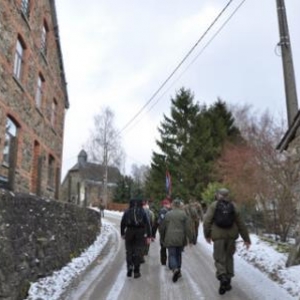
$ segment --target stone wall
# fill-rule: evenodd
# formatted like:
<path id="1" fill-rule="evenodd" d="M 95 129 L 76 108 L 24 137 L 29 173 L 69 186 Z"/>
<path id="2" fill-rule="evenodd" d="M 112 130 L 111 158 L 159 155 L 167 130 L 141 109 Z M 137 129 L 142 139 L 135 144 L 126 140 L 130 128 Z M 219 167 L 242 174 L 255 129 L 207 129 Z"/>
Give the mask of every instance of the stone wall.
<path id="1" fill-rule="evenodd" d="M 50 275 L 55 270 L 60 269 L 93 243 L 100 231 L 100 225 L 101 225 L 99 213 L 91 209 L 83 208 L 70 204 L 51 200 L 39 199 L 35 197 L 27 195 L 15 195 L 1 191 L 0 196 L 0 299 L 7 300 L 23 299 L 26 297 L 30 282 L 34 282 L 39 278 Z"/>

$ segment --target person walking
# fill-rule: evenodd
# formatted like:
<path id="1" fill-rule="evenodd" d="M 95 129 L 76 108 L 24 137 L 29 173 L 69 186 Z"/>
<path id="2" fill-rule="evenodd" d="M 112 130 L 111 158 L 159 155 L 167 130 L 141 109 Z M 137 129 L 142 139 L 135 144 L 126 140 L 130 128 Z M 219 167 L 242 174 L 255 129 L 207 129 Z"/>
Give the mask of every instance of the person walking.
<path id="1" fill-rule="evenodd" d="M 168 212 L 165 216 L 164 220 L 161 225 L 161 229 L 160 230 L 162 243 L 168 250 L 169 267 L 173 271 L 173 275 L 172 279 L 174 283 L 181 277 L 182 255 L 183 249 L 192 238 L 192 236 L 188 222 L 188 218 L 186 214 L 182 208 L 182 203 L 179 199 L 175 199 L 172 203 L 172 210 Z"/>
<path id="2" fill-rule="evenodd" d="M 189 201 L 189 202 L 186 206 L 185 211 L 186 209 L 186 212 L 191 219 L 191 223 L 193 235 L 192 243 L 195 245 L 197 244 L 198 237 L 198 233 L 200 221 L 203 221 L 203 211 L 200 203 L 198 202 L 194 199 L 193 199 Z"/>
<path id="3" fill-rule="evenodd" d="M 151 229 L 151 241 L 153 238 L 153 229 L 154 221 L 155 215 L 154 217 L 154 212 L 150 209 L 148 200 L 143 200 L 143 209 L 144 209 L 149 220 L 150 225 Z M 140 262 L 144 263 L 145 262 L 145 258 L 143 258 L 149 254 L 150 244 L 151 243 L 145 243 L 143 255 L 142 261 Z"/>
<path id="4" fill-rule="evenodd" d="M 167 249 L 163 244 L 161 236 L 162 235 L 161 231 L 162 229 L 162 225 L 164 221 L 166 215 L 171 209 L 171 203 L 170 199 L 165 199 L 161 201 L 162 206 L 159 211 L 156 223 L 160 234 L 160 261 L 162 265 L 166 265 L 167 259 Z"/>
<path id="5" fill-rule="evenodd" d="M 131 199 L 129 204 L 129 208 L 125 211 L 122 217 L 120 225 L 121 236 L 125 241 L 126 254 L 127 272 L 127 276 L 130 277 L 134 274 L 134 278 L 138 278 L 141 276 L 140 269 L 140 265 L 142 261 L 145 247 L 145 243 L 150 243 L 151 235 L 151 229 L 149 219 L 145 211 L 142 206 L 142 201 L 138 199 Z"/>
<path id="6" fill-rule="evenodd" d="M 105 204 L 104 204 L 102 199 L 101 198 L 99 206 L 101 217 L 105 218 L 104 217 Z"/>
<path id="7" fill-rule="evenodd" d="M 204 236 L 209 245 L 213 240 L 213 257 L 215 262 L 216 272 L 216 278 L 220 281 L 219 294 L 223 294 L 227 291 L 231 290 L 231 280 L 234 275 L 234 264 L 235 242 L 240 234 L 247 249 L 250 247 L 251 243 L 248 231 L 241 217 L 236 205 L 229 199 L 229 190 L 224 188 L 217 190 L 216 196 L 216 200 L 209 206 L 204 218 L 203 228 L 204 232 Z"/>

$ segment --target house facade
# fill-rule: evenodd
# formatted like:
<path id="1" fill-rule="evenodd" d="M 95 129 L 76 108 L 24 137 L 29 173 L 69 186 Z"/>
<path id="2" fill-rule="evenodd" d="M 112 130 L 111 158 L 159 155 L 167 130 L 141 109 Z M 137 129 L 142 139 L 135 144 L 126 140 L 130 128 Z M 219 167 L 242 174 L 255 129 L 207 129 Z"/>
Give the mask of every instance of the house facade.
<path id="1" fill-rule="evenodd" d="M 0 187 L 8 189 L 14 192 L 30 193 L 51 198 L 58 199 L 59 193 L 62 154 L 65 112 L 69 105 L 58 27 L 55 4 L 55 0 L 40 0 L 36 1 L 30 0 L 0 0 L 0 136 Z"/>
<path id="2" fill-rule="evenodd" d="M 114 192 L 121 175 L 119 169 L 115 167 L 107 166 L 107 171 L 104 165 L 88 162 L 88 156 L 85 150 L 81 150 L 78 156 L 77 162 L 67 173 L 63 181 L 61 188 L 61 194 L 60 198 L 62 201 L 71 202 L 80 206 L 100 205 L 101 200 L 106 207 L 112 200 Z M 107 184 L 105 181 L 107 177 Z"/>
<path id="3" fill-rule="evenodd" d="M 297 178 L 299 177 L 300 169 L 300 110 L 299 110 L 294 119 L 285 133 L 283 137 L 277 146 L 277 150 L 281 152 L 285 151 L 288 153 L 289 157 L 292 161 L 292 163 L 294 167 L 293 172 L 297 172 L 298 175 Z M 300 182 L 296 182 L 295 187 L 295 191 L 299 196 L 300 194 Z M 298 216 L 300 212 L 300 201 L 297 202 L 297 206 Z"/>

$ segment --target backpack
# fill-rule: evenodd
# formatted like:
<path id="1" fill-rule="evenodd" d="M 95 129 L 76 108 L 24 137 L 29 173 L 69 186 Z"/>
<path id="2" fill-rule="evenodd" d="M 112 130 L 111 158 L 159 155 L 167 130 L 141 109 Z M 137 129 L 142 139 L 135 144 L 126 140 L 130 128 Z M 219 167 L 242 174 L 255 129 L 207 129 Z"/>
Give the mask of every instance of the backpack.
<path id="1" fill-rule="evenodd" d="M 194 204 L 189 204 L 189 209 L 190 217 L 194 220 L 195 220 L 199 219 L 199 215 L 196 207 Z"/>
<path id="2" fill-rule="evenodd" d="M 232 226 L 235 221 L 235 209 L 233 204 L 229 201 L 222 200 L 218 200 L 215 211 L 214 218 L 214 223 L 219 227 L 224 228 L 228 228 L 232 227 Z"/>
<path id="3" fill-rule="evenodd" d="M 164 207 L 160 209 L 157 221 L 157 223 L 159 226 L 164 219 L 166 214 L 166 213 L 170 210 L 168 209 Z"/>
<path id="4" fill-rule="evenodd" d="M 128 211 L 126 220 L 127 226 L 132 227 L 140 227 L 144 225 L 144 216 L 145 212 L 143 208 L 144 207 L 136 206 L 136 205 L 134 206 L 129 208 Z"/>

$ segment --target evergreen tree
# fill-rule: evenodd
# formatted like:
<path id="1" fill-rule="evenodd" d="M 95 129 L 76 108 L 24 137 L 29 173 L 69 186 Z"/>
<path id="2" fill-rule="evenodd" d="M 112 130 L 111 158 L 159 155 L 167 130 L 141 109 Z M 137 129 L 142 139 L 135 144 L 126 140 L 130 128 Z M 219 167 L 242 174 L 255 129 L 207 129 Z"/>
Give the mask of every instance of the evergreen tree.
<path id="1" fill-rule="evenodd" d="M 179 197 L 187 201 L 191 198 L 201 199 L 201 195 L 209 183 L 214 181 L 214 173 L 213 169 L 215 162 L 220 155 L 222 151 L 224 143 L 228 140 L 233 142 L 239 139 L 239 131 L 234 125 L 234 118 L 224 102 L 219 100 L 210 107 L 202 106 L 198 104 L 194 104 L 194 98 L 190 91 L 182 88 L 171 101 L 171 112 L 170 117 L 165 116 L 159 128 L 160 138 L 157 142 L 161 153 L 153 152 L 150 172 L 146 183 L 147 193 L 153 198 L 162 198 L 165 193 L 165 176 L 167 168 L 171 174 L 172 182 L 172 198 Z"/>
<path id="2" fill-rule="evenodd" d="M 169 118 L 164 114 L 164 119 L 159 127 L 160 139 L 156 141 L 161 153 L 153 152 L 150 174 L 147 183 L 148 192 L 152 192 L 153 198 L 160 197 L 162 198 L 166 196 L 165 186 L 166 174 L 166 170 L 170 171 L 172 183 L 172 196 L 184 197 L 186 194 L 186 189 L 183 181 L 184 175 L 182 172 L 180 165 L 180 161 L 183 152 L 190 140 L 191 131 L 194 125 L 199 110 L 199 106 L 193 103 L 194 97 L 189 90 L 182 88 L 176 95 L 176 97 L 171 99 L 171 113 Z"/>
<path id="3" fill-rule="evenodd" d="M 115 190 L 114 197 L 114 202 L 121 203 L 128 203 L 132 196 L 133 183 L 133 179 L 129 176 L 121 176 L 120 180 L 118 181 L 117 186 Z"/>

